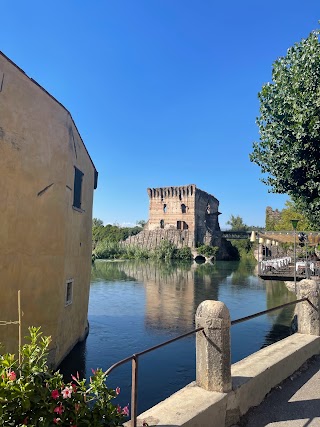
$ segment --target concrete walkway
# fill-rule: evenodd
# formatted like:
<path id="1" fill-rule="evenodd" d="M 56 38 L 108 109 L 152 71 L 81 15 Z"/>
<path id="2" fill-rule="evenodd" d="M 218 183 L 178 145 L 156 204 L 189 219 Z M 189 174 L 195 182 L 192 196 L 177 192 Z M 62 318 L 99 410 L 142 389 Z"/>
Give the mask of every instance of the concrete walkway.
<path id="1" fill-rule="evenodd" d="M 279 386 L 274 389 L 270 393 L 260 405 L 250 410 L 237 425 L 241 427 L 320 427 L 320 356 L 316 356 L 309 361 L 297 372 Z"/>

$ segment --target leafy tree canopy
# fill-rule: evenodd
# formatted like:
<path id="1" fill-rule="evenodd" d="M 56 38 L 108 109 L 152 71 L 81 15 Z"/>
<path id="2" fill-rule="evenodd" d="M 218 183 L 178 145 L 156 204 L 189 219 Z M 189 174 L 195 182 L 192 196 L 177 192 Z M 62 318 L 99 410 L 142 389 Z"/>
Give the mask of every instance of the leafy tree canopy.
<path id="1" fill-rule="evenodd" d="M 138 221 L 136 221 L 136 223 L 137 225 L 143 228 L 146 224 L 146 221 L 142 219 Z"/>
<path id="2" fill-rule="evenodd" d="M 260 141 L 253 144 L 253 151 L 250 156 L 250 160 L 260 166 L 262 173 L 268 174 L 261 181 L 271 187 L 269 191 L 289 195 L 301 211 L 305 213 L 313 225 L 320 226 L 320 153 L 319 149 L 320 133 L 320 48 L 319 37 L 320 31 L 312 31 L 309 36 L 288 49 L 286 56 L 278 58 L 273 65 L 272 82 L 264 85 L 258 95 L 260 102 L 260 117 L 256 118 L 260 133 Z"/>
<path id="3" fill-rule="evenodd" d="M 110 242 L 119 242 L 125 240 L 130 236 L 138 234 L 143 229 L 139 226 L 131 227 L 122 227 L 115 225 L 108 224 L 105 226 L 101 225 L 92 227 L 92 240 L 96 243 L 103 240 L 106 240 Z"/>
<path id="4" fill-rule="evenodd" d="M 301 213 L 293 201 L 287 201 L 285 204 L 286 207 L 280 212 L 279 220 L 278 218 L 272 225 L 268 227 L 266 222 L 266 229 L 269 230 L 279 231 L 290 230 L 292 231 L 293 229 L 291 221 L 293 219 L 298 219 L 299 221 L 297 225 L 297 231 L 310 231 L 314 229 L 304 214 Z"/>
<path id="5" fill-rule="evenodd" d="M 244 223 L 242 218 L 239 216 L 237 216 L 231 215 L 230 219 L 228 220 L 226 224 L 231 226 L 231 230 L 243 231 L 247 231 L 249 227 Z"/>
<path id="6" fill-rule="evenodd" d="M 92 227 L 96 227 L 103 226 L 103 222 L 102 220 L 97 218 L 93 218 L 92 221 Z"/>

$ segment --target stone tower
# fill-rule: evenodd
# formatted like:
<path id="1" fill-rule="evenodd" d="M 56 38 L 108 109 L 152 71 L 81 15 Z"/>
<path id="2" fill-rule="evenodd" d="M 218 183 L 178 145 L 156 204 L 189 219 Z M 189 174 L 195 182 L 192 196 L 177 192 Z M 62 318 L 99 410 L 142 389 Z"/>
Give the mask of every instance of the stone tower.
<path id="1" fill-rule="evenodd" d="M 176 187 L 148 188 L 147 190 L 149 197 L 149 220 L 144 230 L 154 231 L 159 230 L 167 231 L 182 236 L 181 241 L 186 240 L 185 244 L 192 247 L 203 244 L 212 245 L 218 245 L 219 243 L 221 234 L 218 220 L 219 210 L 218 212 L 219 201 L 213 196 L 199 189 L 194 184 Z"/>

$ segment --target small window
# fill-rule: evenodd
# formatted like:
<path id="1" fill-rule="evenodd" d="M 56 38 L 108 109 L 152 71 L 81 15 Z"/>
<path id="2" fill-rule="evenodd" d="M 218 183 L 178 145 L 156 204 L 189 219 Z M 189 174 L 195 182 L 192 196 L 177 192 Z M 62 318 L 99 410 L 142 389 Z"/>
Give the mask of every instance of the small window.
<path id="1" fill-rule="evenodd" d="M 181 221 L 177 221 L 177 228 L 178 230 L 182 229 L 182 222 Z"/>
<path id="2" fill-rule="evenodd" d="M 74 178 L 74 191 L 73 206 L 79 209 L 81 209 L 82 194 L 82 189 L 83 175 L 84 175 L 80 170 L 75 167 L 74 166 L 75 171 Z"/>
<path id="3" fill-rule="evenodd" d="M 73 279 L 69 279 L 71 280 L 67 280 L 66 285 L 66 291 L 65 306 L 72 304 L 73 294 Z"/>
<path id="4" fill-rule="evenodd" d="M 181 204 L 181 211 L 184 215 L 186 213 L 186 209 L 187 209 L 185 204 Z"/>
<path id="5" fill-rule="evenodd" d="M 164 221 L 162 218 L 160 221 L 160 228 L 163 229 L 164 229 Z"/>
<path id="6" fill-rule="evenodd" d="M 167 206 L 165 203 L 163 206 L 163 212 L 166 213 L 167 211 Z"/>

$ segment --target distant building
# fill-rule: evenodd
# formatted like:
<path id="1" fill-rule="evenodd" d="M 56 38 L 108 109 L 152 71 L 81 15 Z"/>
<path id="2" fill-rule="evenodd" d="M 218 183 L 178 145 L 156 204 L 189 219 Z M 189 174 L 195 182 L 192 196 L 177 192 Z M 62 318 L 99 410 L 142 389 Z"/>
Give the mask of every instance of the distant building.
<path id="1" fill-rule="evenodd" d="M 149 197 L 149 219 L 144 229 L 144 231 L 135 236 L 128 238 L 126 242 L 130 244 L 134 244 L 150 248 L 157 246 L 163 239 L 171 241 L 178 247 L 188 246 L 192 248 L 203 244 L 220 246 L 221 234 L 218 220 L 219 212 L 219 201 L 213 196 L 191 184 L 186 186 L 154 188 L 148 188 L 147 190 Z"/>
<path id="2" fill-rule="evenodd" d="M 23 336 L 27 335 L 27 326 L 41 326 L 44 334 L 52 336 L 51 361 L 55 366 L 61 361 L 77 342 L 85 337 L 88 330 L 87 319 L 91 262 L 91 244 L 93 191 L 97 185 L 97 172 L 68 110 L 26 74 L 0 51 L 0 248 L 0 320 L 17 320 L 17 291 L 21 289 Z M 14 326 L 0 326 L 0 340 L 8 351 L 17 353 L 17 334 Z"/>

